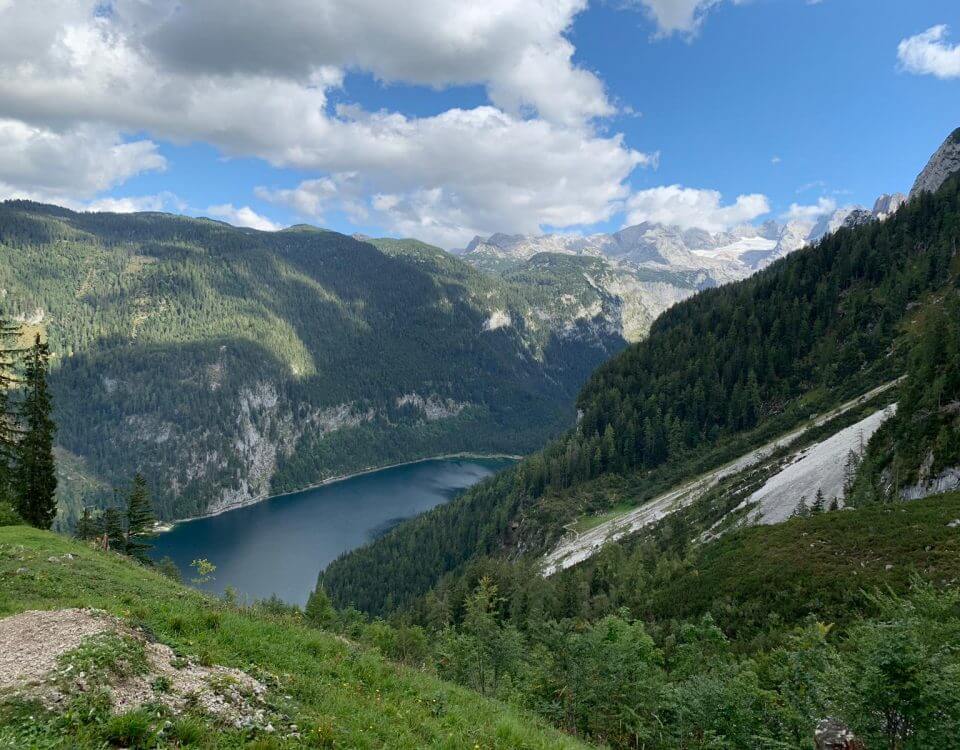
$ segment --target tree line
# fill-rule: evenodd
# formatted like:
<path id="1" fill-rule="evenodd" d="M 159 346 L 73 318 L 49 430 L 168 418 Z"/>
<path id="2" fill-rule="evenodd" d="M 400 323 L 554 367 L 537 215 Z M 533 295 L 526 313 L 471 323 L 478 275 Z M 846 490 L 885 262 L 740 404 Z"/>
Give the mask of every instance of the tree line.
<path id="1" fill-rule="evenodd" d="M 2 513 L 6 523 L 17 519 L 40 529 L 51 529 L 58 511 L 57 494 L 57 466 L 53 448 L 56 430 L 48 378 L 50 353 L 48 345 L 37 332 L 31 345 L 21 347 L 22 327 L 0 316 L 0 505 L 9 509 Z M 150 563 L 148 538 L 153 534 L 155 519 L 150 496 L 145 478 L 137 472 L 121 509 L 115 496 L 113 504 L 98 512 L 84 506 L 76 531 L 77 538 L 97 541 L 102 548 L 118 551 L 144 563 Z"/>
<path id="2" fill-rule="evenodd" d="M 56 490 L 57 482 L 53 445 L 56 428 L 52 418 L 52 402 L 47 380 L 50 356 L 49 348 L 38 332 L 30 346 L 22 347 L 19 342 L 21 332 L 19 327 L 0 317 L 0 502 L 12 508 L 24 521 L 38 528 L 50 529 L 57 512 Z"/>

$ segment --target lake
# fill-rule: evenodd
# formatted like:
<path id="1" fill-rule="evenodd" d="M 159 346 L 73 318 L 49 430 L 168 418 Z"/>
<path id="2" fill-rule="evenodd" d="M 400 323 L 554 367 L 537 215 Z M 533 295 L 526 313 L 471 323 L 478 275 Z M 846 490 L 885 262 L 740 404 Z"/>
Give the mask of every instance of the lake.
<path id="1" fill-rule="evenodd" d="M 204 557 L 217 566 L 213 580 L 199 587 L 220 594 L 229 586 L 240 592 L 242 598 L 259 599 L 275 594 L 285 601 L 304 605 L 315 584 L 319 571 L 340 554 L 368 542 L 397 523 L 450 500 L 456 494 L 513 463 L 509 458 L 435 459 L 374 471 L 290 495 L 280 496 L 215 516 L 184 522 L 154 538 L 153 558 L 171 557 L 188 581 L 194 573 L 189 567 L 192 560 Z"/>

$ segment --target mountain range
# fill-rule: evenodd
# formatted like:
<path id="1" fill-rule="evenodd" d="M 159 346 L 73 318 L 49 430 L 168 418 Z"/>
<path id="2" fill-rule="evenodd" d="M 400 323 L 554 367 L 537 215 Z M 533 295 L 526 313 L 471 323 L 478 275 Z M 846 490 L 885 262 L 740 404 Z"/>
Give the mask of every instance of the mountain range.
<path id="1" fill-rule="evenodd" d="M 855 205 L 834 209 L 814 220 L 766 221 L 759 225 L 743 224 L 726 231 L 715 232 L 651 222 L 630 226 L 616 232 L 583 236 L 571 234 L 522 235 L 497 233 L 486 238 L 476 237 L 458 254 L 475 268 L 507 277 L 538 256 L 570 256 L 596 259 L 595 272 L 591 277 L 594 284 L 622 301 L 622 318 L 613 322 L 629 342 L 640 340 L 655 317 L 673 304 L 703 289 L 742 279 L 800 248 L 814 243 L 842 227 L 889 218 L 907 199 L 901 192 L 879 196 L 871 210 Z"/>

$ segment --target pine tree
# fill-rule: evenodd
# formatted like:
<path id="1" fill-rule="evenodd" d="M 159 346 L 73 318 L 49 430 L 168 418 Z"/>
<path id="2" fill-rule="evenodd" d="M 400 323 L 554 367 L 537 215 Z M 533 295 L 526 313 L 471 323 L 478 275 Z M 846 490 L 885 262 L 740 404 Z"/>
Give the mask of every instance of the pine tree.
<path id="1" fill-rule="evenodd" d="M 123 520 L 123 516 L 120 510 L 115 507 L 108 507 L 103 513 L 101 518 L 100 535 L 104 549 L 112 549 L 119 552 L 124 552 L 126 547 L 126 537 Z"/>
<path id="2" fill-rule="evenodd" d="M 13 470 L 16 454 L 18 433 L 17 422 L 10 399 L 10 392 L 17 382 L 14 370 L 17 350 L 11 342 L 18 330 L 11 324 L 0 317 L 0 501 L 14 502 L 13 483 Z"/>
<path id="3" fill-rule="evenodd" d="M 153 546 L 146 541 L 153 533 L 153 527 L 155 520 L 145 478 L 138 472 L 134 478 L 127 501 L 126 516 L 126 530 L 125 551 L 129 556 L 148 564 L 152 563 L 147 552 Z"/>
<path id="4" fill-rule="evenodd" d="M 75 531 L 75 538 L 82 540 L 89 540 L 97 536 L 97 525 L 93 518 L 89 507 L 85 506 L 79 519 Z"/>
<path id="5" fill-rule="evenodd" d="M 49 360 L 49 348 L 37 334 L 33 345 L 27 353 L 24 375 L 25 396 L 22 408 L 23 434 L 17 446 L 16 465 L 14 473 L 17 508 L 18 512 L 27 522 L 39 528 L 50 529 L 57 510 L 55 493 L 57 485 L 53 447 L 55 425 L 51 417 L 52 405 L 46 379 Z"/>
<path id="6" fill-rule="evenodd" d="M 336 614 L 329 597 L 324 589 L 319 584 L 311 594 L 305 608 L 304 614 L 308 622 L 318 627 L 329 627 L 332 623 Z"/>
<path id="7" fill-rule="evenodd" d="M 811 507 L 811 513 L 820 513 L 824 511 L 825 499 L 821 488 L 818 488 L 814 501 Z"/>

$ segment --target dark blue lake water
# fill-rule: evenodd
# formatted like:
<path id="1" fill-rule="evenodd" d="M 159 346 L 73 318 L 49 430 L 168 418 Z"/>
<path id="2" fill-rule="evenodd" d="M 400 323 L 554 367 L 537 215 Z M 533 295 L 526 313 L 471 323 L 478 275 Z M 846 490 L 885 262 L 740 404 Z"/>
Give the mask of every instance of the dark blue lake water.
<path id="1" fill-rule="evenodd" d="M 341 553 L 362 545 L 399 522 L 447 501 L 466 488 L 513 463 L 508 459 L 437 459 L 377 471 L 298 493 L 279 497 L 215 516 L 182 523 L 154 539 L 154 557 L 171 556 L 187 580 L 192 577 L 191 560 L 204 557 L 218 566 L 212 581 L 200 587 L 220 594 L 228 585 L 250 600 L 276 594 L 289 603 L 304 604 L 316 581 L 318 572 Z"/>

